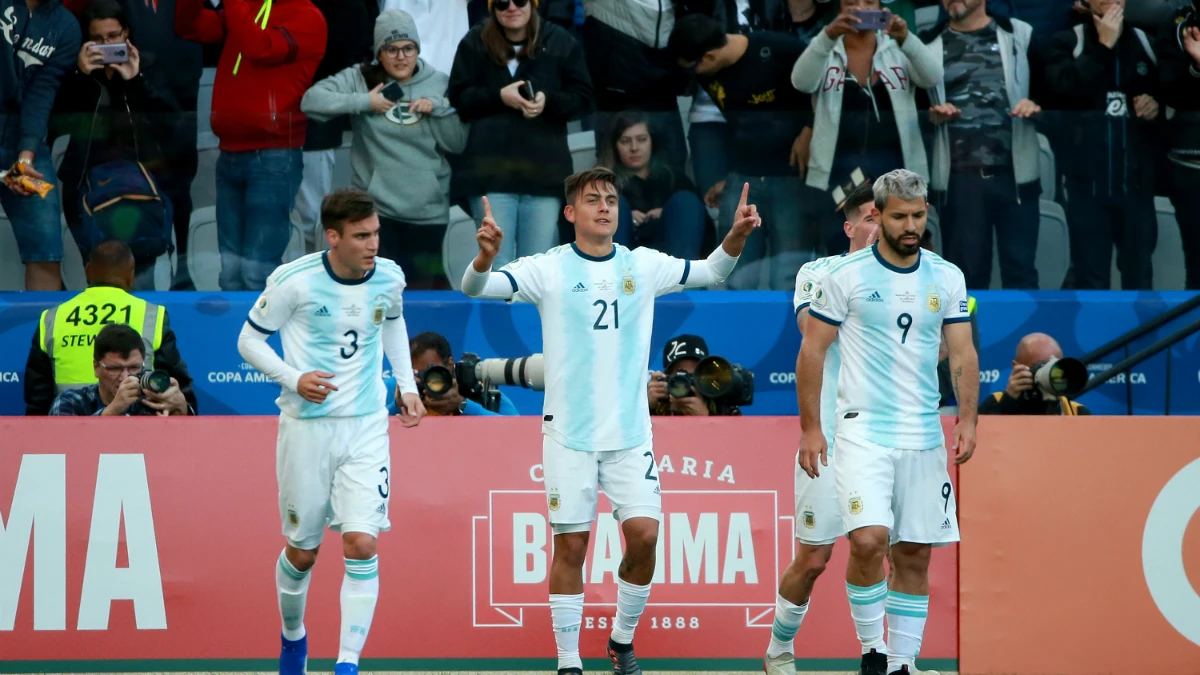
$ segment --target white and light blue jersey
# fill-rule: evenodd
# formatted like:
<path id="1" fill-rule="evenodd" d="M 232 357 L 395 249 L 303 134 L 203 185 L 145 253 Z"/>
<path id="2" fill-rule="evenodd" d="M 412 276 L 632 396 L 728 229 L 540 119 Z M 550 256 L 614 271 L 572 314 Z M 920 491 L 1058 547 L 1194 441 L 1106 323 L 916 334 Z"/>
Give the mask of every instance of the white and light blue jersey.
<path id="1" fill-rule="evenodd" d="M 249 313 L 248 323 L 265 335 L 280 331 L 285 362 L 303 373 L 318 370 L 335 374 L 330 381 L 339 390 L 330 392 L 323 404 L 315 404 L 284 388 L 276 402 L 283 413 L 296 418 L 353 417 L 373 414 L 385 408 L 387 394 L 382 376 L 383 364 L 382 330 L 385 322 L 402 317 L 402 295 L 405 279 L 401 268 L 391 260 L 376 258 L 375 267 L 362 279 L 346 280 L 335 276 L 327 260 L 327 253 L 314 253 L 279 267 L 268 278 L 265 289 Z"/>
<path id="2" fill-rule="evenodd" d="M 840 347 L 836 338 L 827 351 L 823 369 L 820 408 L 820 421 L 822 433 L 826 438 L 828 455 L 832 457 L 834 450 L 834 440 L 840 360 Z M 814 260 L 802 266 L 797 275 L 794 299 L 794 310 L 796 315 L 810 306 L 814 288 L 831 264 L 844 258 L 844 254 Z"/>
<path id="3" fill-rule="evenodd" d="M 651 439 L 651 426 L 647 396 L 647 379 L 655 297 L 684 289 L 691 263 L 644 247 L 632 251 L 617 244 L 610 255 L 600 258 L 586 255 L 572 244 L 556 247 L 545 253 L 515 260 L 500 270 L 512 284 L 513 300 L 535 304 L 541 316 L 545 370 L 545 395 L 543 433 L 567 448 L 582 451 L 609 451 L 634 448 Z"/>
<path id="4" fill-rule="evenodd" d="M 837 326 L 842 358 L 838 379 L 837 429 L 887 448 L 920 450 L 940 448 L 944 440 L 938 411 L 939 391 L 936 369 L 944 324 L 970 321 L 964 276 L 956 266 L 927 251 L 920 251 L 917 264 L 907 269 L 896 268 L 881 257 L 877 244 L 831 263 L 813 288 L 809 316 Z"/>

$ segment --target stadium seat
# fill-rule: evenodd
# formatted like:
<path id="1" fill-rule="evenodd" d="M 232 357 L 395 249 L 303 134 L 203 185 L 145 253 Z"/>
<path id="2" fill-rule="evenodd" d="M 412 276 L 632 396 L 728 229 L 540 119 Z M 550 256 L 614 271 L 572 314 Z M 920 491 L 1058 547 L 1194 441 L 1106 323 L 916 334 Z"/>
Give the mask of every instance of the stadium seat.
<path id="1" fill-rule="evenodd" d="M 211 206 L 193 210 L 189 230 L 189 251 L 188 260 L 189 272 L 198 291 L 219 291 L 219 277 L 221 266 L 217 232 L 215 207 Z M 283 258 L 284 263 L 294 260 L 304 255 L 303 240 L 297 217 L 293 210 L 291 236 Z"/>
<path id="2" fill-rule="evenodd" d="M 1062 206 L 1050 200 L 1042 199 L 1040 203 L 1041 219 L 1035 265 L 1039 276 L 1039 287 L 1043 290 L 1060 289 L 1070 263 L 1068 230 L 1066 216 Z M 993 241 L 993 255 L 991 289 L 1002 289 L 998 248 Z"/>
<path id="3" fill-rule="evenodd" d="M 0 212 L 0 290 L 9 291 L 19 291 L 24 289 L 24 268 L 21 261 L 11 223 L 1 209 Z"/>
<path id="4" fill-rule="evenodd" d="M 1038 134 L 1039 144 L 1039 169 L 1042 186 L 1041 200 L 1057 201 L 1057 174 L 1056 159 L 1047 138 L 1043 134 Z"/>
<path id="5" fill-rule="evenodd" d="M 462 274 L 473 259 L 478 249 L 475 238 L 476 228 L 474 220 L 460 208 L 456 206 L 450 210 L 450 220 L 443 242 L 442 253 L 444 270 L 448 281 L 454 290 L 460 290 Z"/>
<path id="6" fill-rule="evenodd" d="M 568 135 L 568 143 L 573 161 L 573 167 L 576 172 L 597 166 L 597 153 L 594 132 L 586 131 Z"/>
<path id="7" fill-rule="evenodd" d="M 1155 290 L 1184 290 L 1186 281 L 1186 274 L 1181 239 L 1174 208 L 1166 197 L 1157 197 L 1155 201 L 1157 216 L 1158 235 L 1156 248 L 1152 259 Z"/>
<path id="8" fill-rule="evenodd" d="M 914 29 L 914 32 L 919 33 L 926 31 L 932 28 L 936 25 L 941 8 L 940 4 L 927 7 L 920 7 L 915 10 L 915 16 L 917 25 Z"/>

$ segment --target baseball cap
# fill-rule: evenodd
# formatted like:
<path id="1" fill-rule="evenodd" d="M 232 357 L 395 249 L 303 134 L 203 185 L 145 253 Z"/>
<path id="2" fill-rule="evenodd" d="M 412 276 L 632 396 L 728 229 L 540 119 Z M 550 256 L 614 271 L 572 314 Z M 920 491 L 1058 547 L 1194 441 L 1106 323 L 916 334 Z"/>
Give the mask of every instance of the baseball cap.
<path id="1" fill-rule="evenodd" d="M 663 364 L 664 370 L 668 370 L 677 362 L 684 359 L 700 359 L 709 355 L 709 350 L 706 341 L 700 336 L 684 334 L 674 337 L 667 341 L 663 353 Z"/>

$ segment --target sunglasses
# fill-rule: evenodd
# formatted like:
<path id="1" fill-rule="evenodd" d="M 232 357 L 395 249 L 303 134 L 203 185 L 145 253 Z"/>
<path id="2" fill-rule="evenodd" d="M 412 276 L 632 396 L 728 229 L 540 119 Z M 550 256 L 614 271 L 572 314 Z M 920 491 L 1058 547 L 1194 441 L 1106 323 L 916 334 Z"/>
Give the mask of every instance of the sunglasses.
<path id="1" fill-rule="evenodd" d="M 494 0 L 492 7 L 494 11 L 502 12 L 507 11 L 510 7 L 510 5 L 514 5 L 518 8 L 524 8 L 529 4 L 529 0 Z"/>

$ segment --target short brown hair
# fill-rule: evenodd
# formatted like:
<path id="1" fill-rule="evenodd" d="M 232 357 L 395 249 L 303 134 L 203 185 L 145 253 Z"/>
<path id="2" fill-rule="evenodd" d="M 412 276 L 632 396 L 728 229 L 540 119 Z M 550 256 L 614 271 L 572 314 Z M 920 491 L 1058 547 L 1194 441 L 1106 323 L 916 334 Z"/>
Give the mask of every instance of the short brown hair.
<path id="1" fill-rule="evenodd" d="M 321 206 L 321 221 L 324 229 L 328 230 L 332 229 L 342 235 L 345 223 L 359 222 L 366 219 L 377 213 L 375 201 L 367 192 L 356 188 L 342 188 L 329 193 L 323 200 Z"/>
<path id="2" fill-rule="evenodd" d="M 619 192 L 619 183 L 617 175 L 610 169 L 602 167 L 590 168 L 571 175 L 564 181 L 566 203 L 573 205 L 580 192 L 593 184 L 609 185 Z"/>

